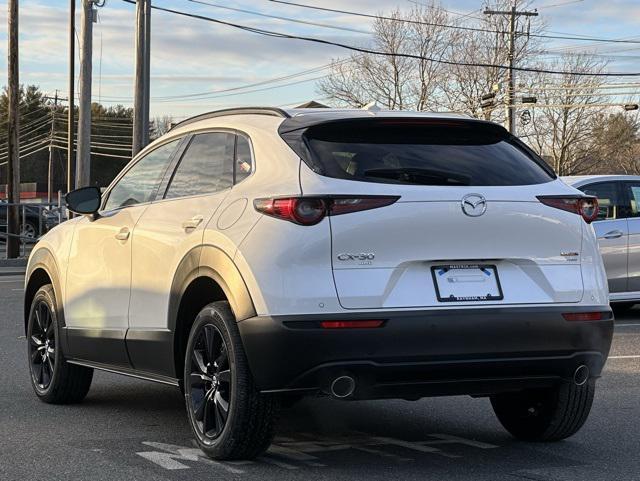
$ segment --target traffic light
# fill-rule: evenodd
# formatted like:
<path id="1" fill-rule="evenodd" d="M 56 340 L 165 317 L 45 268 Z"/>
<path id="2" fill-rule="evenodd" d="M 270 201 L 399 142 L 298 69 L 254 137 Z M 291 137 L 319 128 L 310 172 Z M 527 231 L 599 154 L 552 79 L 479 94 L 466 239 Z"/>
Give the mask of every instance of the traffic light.
<path id="1" fill-rule="evenodd" d="M 480 105 L 482 109 L 490 108 L 495 106 L 495 102 L 496 94 L 495 92 L 487 94 L 481 96 L 481 101 Z"/>

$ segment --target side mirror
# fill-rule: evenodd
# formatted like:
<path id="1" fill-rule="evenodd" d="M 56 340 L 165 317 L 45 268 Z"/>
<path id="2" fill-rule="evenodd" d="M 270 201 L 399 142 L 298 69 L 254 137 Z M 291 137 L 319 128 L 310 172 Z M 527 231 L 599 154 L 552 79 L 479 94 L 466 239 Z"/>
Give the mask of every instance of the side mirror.
<path id="1" fill-rule="evenodd" d="M 101 193 L 99 188 L 95 187 L 83 187 L 70 192 L 66 194 L 65 199 L 68 209 L 77 214 L 94 216 L 99 210 L 101 202 Z"/>

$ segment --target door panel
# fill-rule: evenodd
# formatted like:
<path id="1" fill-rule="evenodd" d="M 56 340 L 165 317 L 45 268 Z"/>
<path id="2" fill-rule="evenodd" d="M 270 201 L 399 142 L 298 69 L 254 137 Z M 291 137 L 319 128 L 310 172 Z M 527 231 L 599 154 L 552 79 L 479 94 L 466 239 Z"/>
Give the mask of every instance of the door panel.
<path id="1" fill-rule="evenodd" d="M 97 220 L 91 221 L 87 218 L 80 219 L 75 230 L 69 257 L 65 303 L 65 320 L 67 326 L 70 352 L 73 357 L 104 363 L 129 366 L 124 339 L 128 325 L 128 310 L 131 268 L 131 249 L 130 234 L 127 238 L 122 234 L 131 232 L 147 205 L 131 207 L 106 214 Z"/>
<path id="2" fill-rule="evenodd" d="M 131 297 L 129 313 L 129 331 L 127 342 L 133 365 L 137 369 L 167 375 L 173 375 L 173 342 L 167 327 L 168 308 L 173 278 L 180 262 L 189 251 L 202 245 L 204 226 L 228 193 L 228 190 L 222 193 L 194 198 L 168 200 L 152 204 L 147 210 L 135 229 L 133 247 Z M 194 223 L 193 218 L 201 218 L 202 222 Z M 156 342 L 165 337 L 166 343 Z"/>

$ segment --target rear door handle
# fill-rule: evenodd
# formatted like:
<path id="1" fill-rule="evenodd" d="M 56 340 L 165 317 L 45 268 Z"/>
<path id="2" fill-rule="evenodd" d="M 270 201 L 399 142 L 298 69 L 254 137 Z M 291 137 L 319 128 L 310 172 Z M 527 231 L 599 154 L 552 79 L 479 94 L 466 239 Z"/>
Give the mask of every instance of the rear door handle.
<path id="1" fill-rule="evenodd" d="M 199 215 L 197 215 L 182 223 L 182 227 L 186 230 L 192 230 L 198 227 L 203 220 L 203 216 Z"/>
<path id="2" fill-rule="evenodd" d="M 124 227 L 115 235 L 116 239 L 121 241 L 125 241 L 129 238 L 130 234 L 130 232 L 128 228 Z"/>
<path id="3" fill-rule="evenodd" d="M 619 230 L 614 230 L 604 234 L 603 237 L 605 239 L 614 239 L 619 238 L 623 236 L 623 232 Z"/>

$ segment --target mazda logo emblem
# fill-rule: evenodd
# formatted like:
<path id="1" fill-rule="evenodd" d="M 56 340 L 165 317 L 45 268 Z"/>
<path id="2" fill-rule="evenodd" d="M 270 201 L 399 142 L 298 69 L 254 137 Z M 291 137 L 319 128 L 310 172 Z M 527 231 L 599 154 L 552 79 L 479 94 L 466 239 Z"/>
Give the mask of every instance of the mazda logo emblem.
<path id="1" fill-rule="evenodd" d="M 469 194 L 462 197 L 461 203 L 462 211 L 468 216 L 473 217 L 477 217 L 482 215 L 486 212 L 487 206 L 487 202 L 484 196 L 477 194 Z"/>

